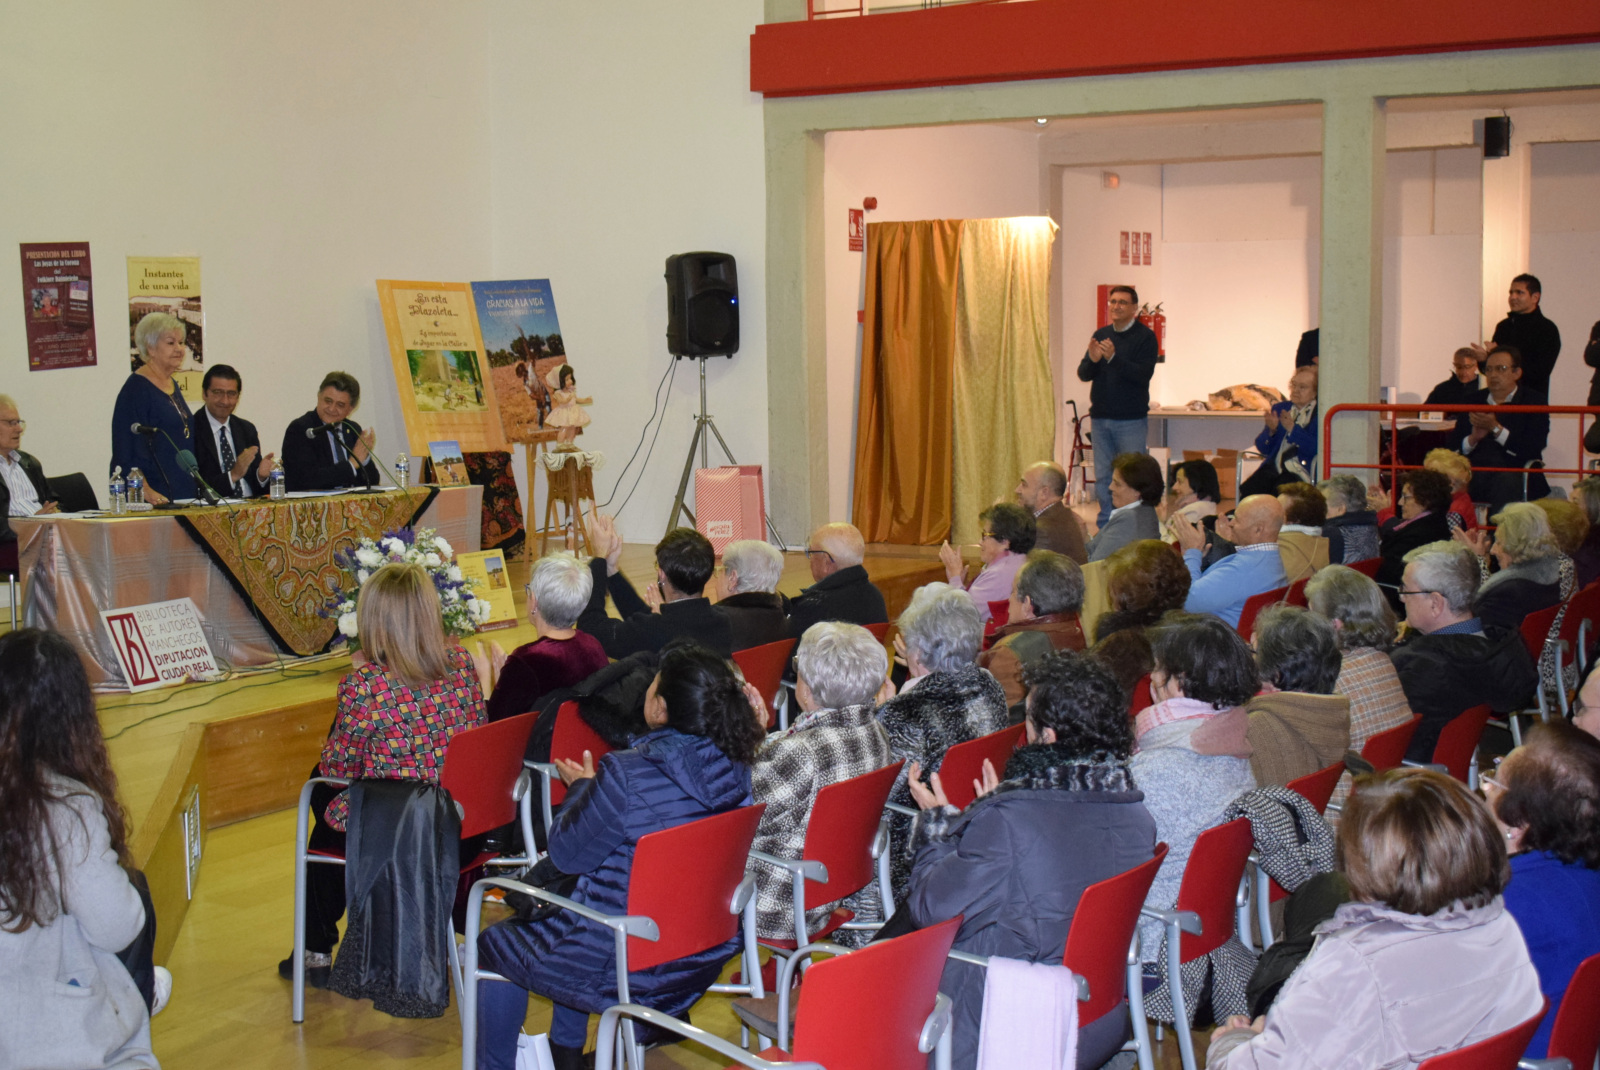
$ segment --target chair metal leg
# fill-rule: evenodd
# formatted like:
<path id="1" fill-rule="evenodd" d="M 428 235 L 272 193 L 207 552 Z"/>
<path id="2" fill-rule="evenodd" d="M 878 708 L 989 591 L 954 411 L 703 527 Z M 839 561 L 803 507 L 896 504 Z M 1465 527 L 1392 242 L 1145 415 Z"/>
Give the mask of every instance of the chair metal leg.
<path id="1" fill-rule="evenodd" d="M 1256 921 L 1260 930 L 1261 948 L 1263 952 L 1272 946 L 1273 938 L 1270 911 L 1270 877 L 1262 870 L 1257 862 L 1251 862 L 1251 868 L 1255 871 L 1254 894 L 1256 910 Z M 1241 928 L 1240 936 L 1243 943 L 1247 929 Z"/>
<path id="2" fill-rule="evenodd" d="M 1197 1070 L 1190 1027 L 1190 1017 L 1183 990 L 1181 971 L 1179 930 L 1175 924 L 1169 928 L 1167 951 L 1169 993 L 1174 1013 L 1174 1032 L 1177 1038 L 1184 1070 Z"/>
<path id="3" fill-rule="evenodd" d="M 299 1024 L 304 1022 L 305 980 L 305 944 L 306 854 L 304 818 L 305 814 L 303 807 L 299 812 L 301 819 L 295 842 L 294 878 L 292 988 L 292 1023 Z"/>
<path id="4" fill-rule="evenodd" d="M 1127 988 L 1130 1018 L 1139 1070 L 1154 1070 L 1153 1049 L 1144 1004 L 1142 969 L 1139 954 L 1139 938 L 1136 930 L 1130 946 L 1127 968 Z"/>
<path id="5" fill-rule="evenodd" d="M 10 620 L 10 630 L 15 631 L 19 625 L 18 618 L 18 604 L 16 575 L 8 574 L 7 578 L 9 594 Z"/>

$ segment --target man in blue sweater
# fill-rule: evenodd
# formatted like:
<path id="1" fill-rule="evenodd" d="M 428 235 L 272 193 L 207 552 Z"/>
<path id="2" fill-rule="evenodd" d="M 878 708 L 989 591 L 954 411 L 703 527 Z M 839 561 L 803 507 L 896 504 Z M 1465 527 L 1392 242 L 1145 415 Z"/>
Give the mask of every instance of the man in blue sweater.
<path id="1" fill-rule="evenodd" d="M 1246 601 L 1252 596 L 1284 586 L 1288 583 L 1276 540 L 1285 521 L 1284 509 L 1275 496 L 1257 494 L 1241 500 L 1230 523 L 1225 517 L 1217 517 L 1217 532 L 1234 543 L 1237 551 L 1202 571 L 1201 562 L 1205 530 L 1180 514 L 1174 515 L 1175 529 L 1192 582 L 1184 607 L 1187 612 L 1214 614 L 1236 628 Z"/>
<path id="2" fill-rule="evenodd" d="M 1107 305 L 1111 323 L 1095 331 L 1078 368 L 1078 379 L 1091 383 L 1090 415 L 1097 498 L 1100 505 L 1096 527 L 1104 527 L 1112 509 L 1110 485 L 1114 460 L 1124 453 L 1147 453 L 1148 437 L 1149 384 L 1158 359 L 1158 344 L 1154 332 L 1136 319 L 1140 300 L 1133 286 L 1119 285 L 1110 288 Z"/>

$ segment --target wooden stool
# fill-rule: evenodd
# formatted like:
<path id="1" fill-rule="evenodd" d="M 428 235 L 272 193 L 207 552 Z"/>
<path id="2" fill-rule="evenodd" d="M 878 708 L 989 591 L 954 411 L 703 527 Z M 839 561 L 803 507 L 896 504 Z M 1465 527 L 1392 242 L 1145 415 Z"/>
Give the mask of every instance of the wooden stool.
<path id="1" fill-rule="evenodd" d="M 547 464 L 543 465 L 547 483 L 547 503 L 544 520 L 540 530 L 540 557 L 545 554 L 552 532 L 560 532 L 564 536 L 565 528 L 554 525 L 557 502 L 565 503 L 569 522 L 577 535 L 575 549 L 589 553 L 591 544 L 582 521 L 582 503 L 585 499 L 593 503 L 594 495 L 591 467 L 580 463 L 577 455 L 568 456 L 561 468 L 555 470 Z"/>

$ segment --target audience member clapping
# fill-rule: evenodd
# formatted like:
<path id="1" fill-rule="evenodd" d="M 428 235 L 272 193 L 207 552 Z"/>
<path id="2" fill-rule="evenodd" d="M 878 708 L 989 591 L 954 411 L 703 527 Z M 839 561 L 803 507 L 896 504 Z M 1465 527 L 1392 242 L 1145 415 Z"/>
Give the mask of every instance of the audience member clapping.
<path id="1" fill-rule="evenodd" d="M 716 606 L 729 620 L 732 636 L 732 650 L 741 650 L 787 639 L 788 623 L 782 598 L 776 592 L 783 570 L 783 555 L 777 548 L 761 540 L 740 540 L 728 544 L 723 551 L 723 563 L 716 577 L 717 599 Z"/>
<path id="2" fill-rule="evenodd" d="M 1213 613 L 1233 627 L 1238 624 L 1246 601 L 1252 596 L 1285 586 L 1287 579 L 1277 540 L 1285 520 L 1283 507 L 1275 496 L 1252 495 L 1240 502 L 1231 521 L 1219 517 L 1215 533 L 1233 544 L 1238 551 L 1202 570 L 1202 549 L 1206 539 L 1203 530 L 1179 518 L 1179 543 L 1192 582 L 1184 608 L 1193 613 Z"/>
<path id="3" fill-rule="evenodd" d="M 1479 778 L 1511 855 L 1511 881 L 1505 892 L 1506 907 L 1518 923 L 1550 1006 L 1525 1055 L 1531 1058 L 1545 1058 L 1552 1025 L 1575 968 L 1586 958 L 1600 953 L 1600 741 L 1562 721 L 1534 726 L 1526 744 L 1507 756 L 1493 775 Z"/>
<path id="4" fill-rule="evenodd" d="M 1326 502 L 1326 518 L 1323 523 L 1323 535 L 1329 539 L 1329 561 L 1333 564 L 1349 565 L 1379 556 L 1378 517 L 1369 506 L 1366 486 L 1356 476 L 1345 474 L 1335 476 L 1317 485 Z"/>
<path id="5" fill-rule="evenodd" d="M 1513 503 L 1491 518 L 1496 527 L 1492 542 L 1487 531 L 1457 534 L 1456 538 L 1478 555 L 1481 574 L 1486 574 L 1474 601 L 1474 611 L 1488 634 L 1519 630 L 1527 615 L 1558 604 L 1575 592 L 1575 571 L 1570 560 L 1559 550 L 1544 511 L 1533 503 Z M 1499 568 L 1489 575 L 1488 560 L 1491 556 Z"/>
<path id="6" fill-rule="evenodd" d="M 488 644 L 493 668 L 494 689 L 487 702 L 487 720 L 496 721 L 538 709 L 547 695 L 559 689 L 572 687 L 609 663 L 600 641 L 576 628 L 576 621 L 591 597 L 593 578 L 588 567 L 571 554 L 557 553 L 541 558 L 532 568 L 526 590 L 528 614 L 538 638 L 507 655 L 497 642 Z"/>
<path id="7" fill-rule="evenodd" d="M 767 804 L 753 848 L 784 859 L 800 859 L 813 804 L 822 787 L 882 768 L 892 762 L 888 737 L 875 717 L 875 702 L 887 684 L 888 656 L 884 646 L 862 626 L 825 621 L 809 628 L 798 646 L 796 698 L 801 714 L 786 730 L 769 736 L 757 754 L 751 775 L 754 801 Z M 758 861 L 753 868 L 757 881 L 757 932 L 764 939 L 794 939 L 795 927 L 791 877 L 786 869 Z M 834 902 L 807 910 L 807 932 L 815 934 L 838 903 Z M 876 888 L 869 886 L 869 895 L 854 897 L 844 904 L 860 915 L 877 909 Z"/>
<path id="8" fill-rule="evenodd" d="M 1086 645 L 1079 616 L 1083 604 L 1085 587 L 1082 571 L 1077 562 L 1061 554 L 1035 548 L 1017 574 L 1010 597 L 1007 623 L 995 632 L 993 645 L 980 655 L 978 664 L 989 671 L 1001 684 L 1016 721 L 1021 717 L 1016 707 L 1026 694 L 1022 670 L 1053 650 L 1083 650 Z"/>
<path id="9" fill-rule="evenodd" d="M 1236 1015 L 1213 1034 L 1206 1066 L 1242 1070 L 1315 1066 L 1415 1068 L 1425 1057 L 1460 1048 L 1508 1030 L 1540 1012 L 1539 980 L 1515 922 L 1500 898 L 1510 874 L 1504 839 L 1483 803 L 1447 775 L 1409 768 L 1359 780 L 1340 824 L 1339 851 L 1352 898 L 1320 927 L 1316 947 L 1285 984 L 1267 1015 L 1254 1021 Z"/>
<path id="10" fill-rule="evenodd" d="M 1125 453 L 1114 460 L 1110 482 L 1110 496 L 1113 508 L 1105 523 L 1087 544 L 1090 562 L 1101 560 L 1133 541 L 1158 538 L 1160 531 L 1160 520 L 1155 508 L 1161 501 L 1164 489 L 1164 483 L 1159 463 L 1146 453 Z"/>
<path id="11" fill-rule="evenodd" d="M 1251 765 L 1258 787 L 1281 786 L 1341 761 L 1349 746 L 1350 699 L 1334 692 L 1342 661 L 1336 633 L 1328 620 L 1301 607 L 1279 604 L 1264 610 L 1257 619 L 1254 642 L 1264 692 L 1249 700 L 1247 738 L 1252 748 Z"/>
<path id="12" fill-rule="evenodd" d="M 1440 473 L 1424 469 L 1408 472 L 1401 477 L 1398 502 L 1400 514 L 1384 522 L 1380 528 L 1380 563 L 1375 578 L 1390 596 L 1391 607 L 1403 613 L 1405 609 L 1399 599 L 1398 585 L 1405 568 L 1406 554 L 1420 546 L 1451 538 L 1451 529 L 1447 518 L 1450 502 L 1450 493 L 1448 479 Z"/>
<path id="13" fill-rule="evenodd" d="M 1025 562 L 1026 555 L 1033 547 L 1036 535 L 1035 519 L 1029 511 L 1013 503 L 1001 502 L 983 511 L 979 518 L 983 529 L 979 547 L 983 568 L 968 586 L 964 579 L 965 568 L 959 551 L 946 542 L 941 546 L 940 555 L 950 586 L 968 591 L 984 623 L 991 618 L 989 603 L 1008 599 L 1017 573 Z"/>

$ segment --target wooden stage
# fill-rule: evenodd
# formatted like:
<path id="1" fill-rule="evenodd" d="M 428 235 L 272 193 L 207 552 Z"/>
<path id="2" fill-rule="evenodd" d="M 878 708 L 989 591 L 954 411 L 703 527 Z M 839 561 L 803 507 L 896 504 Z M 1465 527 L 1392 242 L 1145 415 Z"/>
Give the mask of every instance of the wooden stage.
<path id="1" fill-rule="evenodd" d="M 186 844 L 197 839 L 202 850 L 205 830 L 295 806 L 300 788 L 315 764 L 333 717 L 336 686 L 351 664 L 348 655 L 335 654 L 254 672 L 220 683 L 187 685 L 135 695 L 97 695 L 97 705 L 131 828 L 131 850 L 135 864 L 146 871 L 159 916 L 157 962 L 165 962 L 177 938 L 189 901 Z M 870 546 L 865 565 L 887 600 L 891 618 L 898 615 L 919 585 L 944 578 L 936 547 Z M 640 587 L 654 578 L 652 545 L 627 545 L 621 569 Z M 803 553 L 788 552 L 779 591 L 792 596 L 813 582 Z M 468 641 L 496 642 L 508 650 L 535 638 L 531 625 L 524 623 Z M 523 590 L 529 563 L 510 563 L 519 614 L 527 616 Z M 287 872 L 290 847 L 285 843 L 283 861 Z M 186 819 L 192 829 L 186 842 Z"/>

